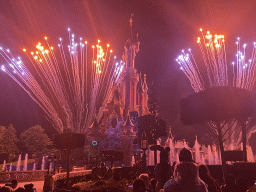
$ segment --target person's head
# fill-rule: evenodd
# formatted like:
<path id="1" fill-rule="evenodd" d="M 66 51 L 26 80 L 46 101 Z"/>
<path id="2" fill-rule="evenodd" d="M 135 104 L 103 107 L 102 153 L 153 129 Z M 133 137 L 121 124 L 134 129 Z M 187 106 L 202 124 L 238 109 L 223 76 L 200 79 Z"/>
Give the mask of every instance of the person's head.
<path id="1" fill-rule="evenodd" d="M 0 192 L 14 192 L 14 189 L 9 186 L 4 186 L 0 188 Z"/>
<path id="2" fill-rule="evenodd" d="M 25 189 L 21 187 L 17 188 L 14 192 L 25 192 Z"/>
<path id="3" fill-rule="evenodd" d="M 11 182 L 11 187 L 14 189 L 17 187 L 18 183 L 17 179 L 12 179 Z"/>
<path id="4" fill-rule="evenodd" d="M 247 182 L 245 178 L 241 177 L 239 177 L 235 180 L 235 184 L 237 191 L 242 192 L 246 192 L 248 188 L 247 186 Z"/>
<path id="5" fill-rule="evenodd" d="M 192 155 L 191 153 L 188 149 L 184 148 L 180 151 L 179 156 L 179 161 L 181 162 L 185 161 L 186 162 L 194 162 L 192 156 Z"/>
<path id="6" fill-rule="evenodd" d="M 146 191 L 146 187 L 144 181 L 141 179 L 136 179 L 133 183 L 133 192 L 145 192 Z"/>
<path id="7" fill-rule="evenodd" d="M 25 191 L 29 192 L 33 192 L 33 187 L 35 186 L 31 183 L 32 184 L 28 184 L 24 185 Z"/>
<path id="8" fill-rule="evenodd" d="M 146 173 L 144 173 L 140 175 L 139 178 L 140 180 L 141 178 L 144 182 L 146 187 L 150 186 L 149 185 L 149 175 Z"/>
<path id="9" fill-rule="evenodd" d="M 227 174 L 225 178 L 226 187 L 227 186 L 235 186 L 235 177 L 231 174 Z"/>
<path id="10" fill-rule="evenodd" d="M 160 163 L 168 163 L 169 161 L 169 154 L 170 148 L 168 147 L 165 148 L 161 147 L 160 152 Z"/>
<path id="11" fill-rule="evenodd" d="M 202 163 L 199 167 L 199 177 L 210 176 L 210 174 L 209 170 L 207 166 L 203 164 Z"/>
<path id="12" fill-rule="evenodd" d="M 199 176 L 198 167 L 195 163 L 191 162 L 183 162 L 176 164 L 174 172 L 175 179 L 176 178 L 180 183 L 199 184 Z"/>

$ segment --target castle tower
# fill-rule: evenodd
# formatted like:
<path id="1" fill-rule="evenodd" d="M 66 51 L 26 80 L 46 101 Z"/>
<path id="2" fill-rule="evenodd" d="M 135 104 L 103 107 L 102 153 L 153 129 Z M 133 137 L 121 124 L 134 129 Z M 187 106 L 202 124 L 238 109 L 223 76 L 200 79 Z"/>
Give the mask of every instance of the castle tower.
<path id="1" fill-rule="evenodd" d="M 139 76 L 136 69 L 134 68 L 134 64 L 136 53 L 138 53 L 139 49 L 139 45 L 140 43 L 138 39 L 138 34 L 135 40 L 133 37 L 132 32 L 132 17 L 130 20 L 131 34 L 124 47 L 125 51 L 124 56 L 125 67 L 121 78 L 121 85 L 122 85 L 125 92 L 125 99 L 124 103 L 125 107 L 124 116 L 127 117 L 128 110 L 129 111 L 134 111 L 136 110 L 137 90 L 137 84 L 139 80 Z"/>

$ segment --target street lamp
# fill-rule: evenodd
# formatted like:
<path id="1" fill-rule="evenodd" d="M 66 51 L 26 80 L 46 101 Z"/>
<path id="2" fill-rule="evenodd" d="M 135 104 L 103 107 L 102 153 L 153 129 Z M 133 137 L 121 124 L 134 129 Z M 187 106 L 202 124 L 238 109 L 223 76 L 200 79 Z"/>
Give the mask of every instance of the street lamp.
<path id="1" fill-rule="evenodd" d="M 143 168 L 145 172 L 146 170 L 146 156 L 145 152 L 148 148 L 148 142 L 145 131 L 144 132 L 141 139 L 141 149 L 143 150 L 143 154 L 142 158 Z"/>

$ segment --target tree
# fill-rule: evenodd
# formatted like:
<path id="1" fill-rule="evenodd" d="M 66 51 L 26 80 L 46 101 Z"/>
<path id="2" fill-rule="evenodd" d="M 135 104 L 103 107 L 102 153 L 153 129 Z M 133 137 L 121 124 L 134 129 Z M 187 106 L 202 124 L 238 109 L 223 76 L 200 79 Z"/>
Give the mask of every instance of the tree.
<path id="1" fill-rule="evenodd" d="M 13 125 L 11 124 L 10 124 L 7 129 L 5 127 L 1 127 L 1 129 L 2 135 L 3 133 L 1 140 L 2 138 L 1 144 L 2 142 L 2 152 L 8 154 L 8 161 L 10 161 L 14 160 L 15 156 L 15 155 L 18 151 L 16 144 L 18 140 L 16 136 L 16 131 Z"/>
<path id="2" fill-rule="evenodd" d="M 249 91 L 240 88 L 232 87 L 216 87 L 194 94 L 186 98 L 181 100 L 181 121 L 186 125 L 201 124 L 207 122 L 209 126 L 209 131 L 217 138 L 219 142 L 222 159 L 222 163 L 224 175 L 226 174 L 226 166 L 224 156 L 224 150 L 223 141 L 229 137 L 236 128 L 231 124 L 237 121 L 242 125 L 243 138 L 244 148 L 244 161 L 246 161 L 246 122 L 251 118 L 255 117 L 256 112 L 255 99 L 254 94 Z"/>
<path id="3" fill-rule="evenodd" d="M 27 153 L 43 152 L 46 150 L 47 146 L 51 144 L 51 142 L 48 136 L 44 133 L 44 129 L 41 126 L 37 125 L 36 125 L 23 132 L 20 136 L 20 141 L 24 142 L 25 144 L 26 149 Z"/>
<path id="4" fill-rule="evenodd" d="M 4 132 L 5 134 L 6 128 L 4 126 L 0 126 L 0 151 L 3 152 L 3 146 L 4 148 L 3 142 Z"/>

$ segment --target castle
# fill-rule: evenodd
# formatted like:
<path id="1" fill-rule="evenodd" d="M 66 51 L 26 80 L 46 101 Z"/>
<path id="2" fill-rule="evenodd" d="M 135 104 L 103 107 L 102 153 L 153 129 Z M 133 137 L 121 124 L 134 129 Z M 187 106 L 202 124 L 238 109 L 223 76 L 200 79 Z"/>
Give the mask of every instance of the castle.
<path id="1" fill-rule="evenodd" d="M 150 114 L 148 106 L 148 89 L 146 81 L 146 74 L 143 79 L 142 79 L 135 68 L 135 58 L 140 49 L 139 48 L 140 43 L 137 34 L 136 38 L 133 37 L 132 30 L 132 18 L 128 21 L 130 22 L 131 32 L 130 36 L 126 42 L 124 48 L 124 53 L 123 58 L 124 68 L 121 75 L 119 84 L 114 87 L 111 101 L 107 105 L 103 112 L 103 116 L 100 123 L 95 119 L 90 128 L 90 132 L 87 136 L 90 146 L 88 150 L 88 156 L 89 162 L 93 159 L 97 159 L 97 156 L 100 150 L 120 150 L 124 151 L 124 157 L 123 166 L 131 166 L 133 150 L 133 141 L 136 137 L 138 132 L 138 125 L 137 121 L 138 117 Z"/>

